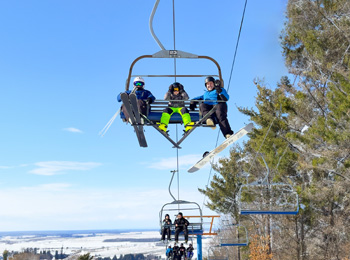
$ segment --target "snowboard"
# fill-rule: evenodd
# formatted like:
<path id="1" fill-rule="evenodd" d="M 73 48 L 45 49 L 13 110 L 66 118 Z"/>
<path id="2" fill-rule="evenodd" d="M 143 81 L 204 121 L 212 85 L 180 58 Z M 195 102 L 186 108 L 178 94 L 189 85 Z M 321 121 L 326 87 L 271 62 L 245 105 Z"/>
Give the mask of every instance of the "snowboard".
<path id="1" fill-rule="evenodd" d="M 230 145 L 232 144 L 247 134 L 251 131 L 253 127 L 253 123 L 250 123 L 244 127 L 227 139 L 220 145 L 208 153 L 205 153 L 204 157 L 200 160 L 188 170 L 189 174 L 197 171 L 203 167 L 206 164 L 211 161 L 212 157 L 213 158 L 222 151 Z"/>

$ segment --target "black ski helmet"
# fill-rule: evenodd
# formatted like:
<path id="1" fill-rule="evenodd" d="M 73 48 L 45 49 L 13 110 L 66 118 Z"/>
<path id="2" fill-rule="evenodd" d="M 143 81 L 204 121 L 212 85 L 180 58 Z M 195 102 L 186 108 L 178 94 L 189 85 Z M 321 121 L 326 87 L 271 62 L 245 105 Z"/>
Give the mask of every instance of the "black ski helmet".
<path id="1" fill-rule="evenodd" d="M 184 89 L 183 85 L 182 84 L 178 82 L 175 82 L 171 85 L 170 85 L 169 89 L 171 92 L 172 93 L 175 91 L 180 91 Z"/>
<path id="2" fill-rule="evenodd" d="M 205 82 L 205 86 L 206 88 L 206 84 L 211 81 L 215 84 L 215 80 L 212 76 L 207 76 L 209 77 L 206 77 Z"/>

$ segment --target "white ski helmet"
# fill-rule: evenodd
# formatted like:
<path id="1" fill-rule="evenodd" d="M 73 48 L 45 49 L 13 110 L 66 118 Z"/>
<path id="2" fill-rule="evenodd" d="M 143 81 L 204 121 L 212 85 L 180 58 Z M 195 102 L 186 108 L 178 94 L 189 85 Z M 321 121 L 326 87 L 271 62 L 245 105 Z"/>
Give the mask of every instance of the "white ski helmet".
<path id="1" fill-rule="evenodd" d="M 141 77 L 135 77 L 133 82 L 135 85 L 135 82 L 143 82 L 141 83 L 145 84 L 145 82 L 143 78 Z"/>

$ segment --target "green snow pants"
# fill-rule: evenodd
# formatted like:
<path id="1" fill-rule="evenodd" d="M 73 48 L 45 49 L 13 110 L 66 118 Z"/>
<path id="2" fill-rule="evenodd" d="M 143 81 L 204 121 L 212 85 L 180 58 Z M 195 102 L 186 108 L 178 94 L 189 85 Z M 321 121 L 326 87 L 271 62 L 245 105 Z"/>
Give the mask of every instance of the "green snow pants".
<path id="1" fill-rule="evenodd" d="M 165 124 L 167 126 L 169 123 L 171 117 L 173 113 L 178 113 L 181 115 L 183 122 L 184 126 L 185 126 L 191 122 L 191 118 L 188 109 L 184 107 L 176 107 L 178 108 L 172 107 L 168 107 L 163 110 L 163 112 L 160 121 L 161 124 Z"/>

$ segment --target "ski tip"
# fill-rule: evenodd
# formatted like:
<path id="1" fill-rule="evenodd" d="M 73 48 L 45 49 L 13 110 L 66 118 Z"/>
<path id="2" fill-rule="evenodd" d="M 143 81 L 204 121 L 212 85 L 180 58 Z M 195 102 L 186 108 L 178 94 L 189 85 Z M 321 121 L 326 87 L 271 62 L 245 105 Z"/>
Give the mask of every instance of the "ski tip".
<path id="1" fill-rule="evenodd" d="M 188 170 L 189 173 L 193 173 L 199 170 L 200 169 L 196 167 L 192 167 L 189 169 Z"/>
<path id="2" fill-rule="evenodd" d="M 253 123 L 249 123 L 248 125 L 244 127 L 248 132 L 251 132 L 254 126 L 254 124 Z"/>

